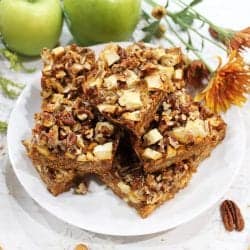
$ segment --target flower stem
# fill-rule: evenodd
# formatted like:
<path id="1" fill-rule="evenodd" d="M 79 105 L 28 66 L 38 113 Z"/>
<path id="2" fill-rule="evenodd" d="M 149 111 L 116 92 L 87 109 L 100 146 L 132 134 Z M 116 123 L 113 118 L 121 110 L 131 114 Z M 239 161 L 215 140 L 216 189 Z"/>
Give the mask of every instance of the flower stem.
<path id="1" fill-rule="evenodd" d="M 166 40 L 170 45 L 175 46 L 176 46 L 174 42 L 168 37 L 165 35 L 164 34 L 164 39 L 166 39 Z"/>
<path id="2" fill-rule="evenodd" d="M 209 38 L 205 36 L 201 33 L 191 26 L 182 21 L 183 20 L 175 16 L 176 15 L 168 10 L 167 12 L 168 16 L 172 18 L 172 19 L 176 18 L 178 22 L 179 23 L 183 26 L 190 30 L 191 30 L 198 35 L 203 39 L 211 43 L 225 51 L 226 51 L 226 48 L 219 43 L 214 40 Z M 157 4 L 152 0 L 145 0 L 147 3 L 153 7 L 155 7 Z"/>
<path id="3" fill-rule="evenodd" d="M 199 13 L 190 6 L 181 0 L 174 0 L 179 6 L 181 5 L 185 7 L 188 7 L 189 11 L 192 11 L 192 14 L 197 17 L 199 17 L 199 19 L 203 21 L 212 26 L 217 26 L 205 17 Z"/>
<path id="4" fill-rule="evenodd" d="M 175 31 L 173 27 L 167 19 L 166 20 L 166 21 L 170 29 L 175 35 L 181 43 L 185 45 L 187 49 L 191 50 L 195 56 L 205 64 L 208 70 L 212 73 L 213 71 L 212 69 L 202 57 L 196 50 L 193 46 L 189 44 Z"/>
<path id="5" fill-rule="evenodd" d="M 0 133 L 3 133 L 7 131 L 7 128 L 8 124 L 6 122 L 2 121 L 0 121 Z"/>
<path id="6" fill-rule="evenodd" d="M 143 0 L 146 2 L 150 5 L 153 6 L 157 5 L 156 4 L 153 0 Z"/>
<path id="7" fill-rule="evenodd" d="M 177 17 L 176 16 L 175 18 L 177 18 L 178 22 L 183 26 L 190 30 L 191 30 L 198 35 L 203 39 L 211 43 L 225 51 L 226 51 L 226 48 L 224 47 L 220 44 L 214 40 L 211 39 L 207 37 L 201 33 L 191 26 L 182 21 L 183 20 Z M 174 18 L 174 16 L 174 14 L 168 11 L 168 16 L 171 16 L 169 17 Z"/>
<path id="8" fill-rule="evenodd" d="M 189 12 L 194 15 L 195 18 L 208 24 L 211 28 L 217 32 L 222 39 L 220 40 L 227 40 L 231 38 L 234 34 L 234 31 L 230 29 L 223 28 L 218 26 L 202 15 L 195 10 L 190 6 L 181 0 L 174 0 L 178 5 L 182 4 L 182 6 L 187 7 L 188 7 Z"/>

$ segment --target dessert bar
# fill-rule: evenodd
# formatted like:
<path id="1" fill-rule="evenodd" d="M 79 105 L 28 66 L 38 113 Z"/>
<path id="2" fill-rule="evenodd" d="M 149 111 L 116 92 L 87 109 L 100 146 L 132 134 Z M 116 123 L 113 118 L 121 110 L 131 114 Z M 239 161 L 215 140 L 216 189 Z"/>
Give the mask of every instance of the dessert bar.
<path id="1" fill-rule="evenodd" d="M 148 216 L 158 207 L 166 201 L 173 198 L 177 192 L 185 187 L 189 182 L 193 174 L 202 160 L 208 156 L 205 151 L 196 158 L 191 157 L 191 158 L 178 163 L 173 164 L 164 170 L 152 173 L 146 173 L 134 153 L 132 149 L 125 145 L 122 149 L 120 148 L 115 162 L 111 171 L 100 176 L 101 180 L 117 195 L 131 206 L 135 208 L 140 216 L 145 219 Z"/>
<path id="2" fill-rule="evenodd" d="M 65 48 L 59 47 L 51 51 L 45 50 L 42 55 L 44 63 L 42 82 L 42 98 L 43 96 L 41 111 L 35 115 L 35 124 L 32 133 L 32 137 L 24 142 L 28 155 L 36 166 L 45 166 L 51 169 L 76 169 L 84 173 L 101 173 L 106 171 L 111 168 L 113 159 L 119 139 L 119 132 L 116 127 L 98 115 L 93 108 L 86 101 L 81 85 L 85 78 L 87 71 L 91 70 L 95 61 L 94 53 L 89 50 L 72 45 Z"/>
<path id="3" fill-rule="evenodd" d="M 139 138 L 145 131 L 154 117 L 154 116 L 166 93 L 172 92 L 184 86 L 183 75 L 183 56 L 180 49 L 176 48 L 167 50 L 162 48 L 152 48 L 139 43 L 123 48 L 115 44 L 108 45 L 100 54 L 96 64 L 96 68 L 88 74 L 87 81 L 83 83 L 83 88 L 91 103 L 96 106 L 100 113 L 110 121 L 131 131 Z"/>
<path id="4" fill-rule="evenodd" d="M 192 97 L 186 93 L 185 89 L 181 89 L 167 95 L 166 96 L 156 114 L 155 118 L 150 127 L 141 138 L 131 137 L 133 146 L 134 149 L 141 160 L 145 171 L 148 172 L 154 172 L 165 168 L 177 162 L 179 162 L 192 156 L 196 157 L 205 152 L 208 156 L 218 143 L 222 141 L 225 135 L 226 128 L 226 124 L 219 115 L 216 115 L 206 109 L 199 102 L 194 102 Z"/>

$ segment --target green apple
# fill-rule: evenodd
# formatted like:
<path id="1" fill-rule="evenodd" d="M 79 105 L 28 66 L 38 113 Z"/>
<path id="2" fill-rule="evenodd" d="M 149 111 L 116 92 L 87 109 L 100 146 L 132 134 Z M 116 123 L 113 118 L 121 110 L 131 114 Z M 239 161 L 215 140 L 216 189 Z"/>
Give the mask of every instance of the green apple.
<path id="1" fill-rule="evenodd" d="M 63 18 L 60 0 L 0 0 L 0 32 L 7 47 L 12 50 L 20 54 L 31 56 L 39 55 L 43 47 L 52 48 L 57 44 L 62 28 L 62 24 Z"/>
<path id="2" fill-rule="evenodd" d="M 81 45 L 88 45 L 113 41 L 119 41 L 126 40 L 130 37 L 138 22 L 141 12 L 141 0 L 64 0 L 64 11 L 69 28 L 77 43 Z"/>

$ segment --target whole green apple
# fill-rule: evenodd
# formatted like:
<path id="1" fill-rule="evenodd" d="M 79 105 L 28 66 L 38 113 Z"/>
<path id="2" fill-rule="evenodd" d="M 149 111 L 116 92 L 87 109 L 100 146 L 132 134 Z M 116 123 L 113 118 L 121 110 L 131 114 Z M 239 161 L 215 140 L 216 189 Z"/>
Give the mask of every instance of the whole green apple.
<path id="1" fill-rule="evenodd" d="M 64 11 L 69 28 L 77 43 L 81 45 L 88 45 L 113 41 L 119 41 L 126 40 L 130 37 L 138 22 L 141 12 L 141 0 L 64 0 Z"/>
<path id="2" fill-rule="evenodd" d="M 7 47 L 12 50 L 20 54 L 31 56 L 39 55 L 43 47 L 52 48 L 57 44 L 62 28 L 62 24 L 63 18 L 60 0 L 0 0 L 0 32 Z"/>

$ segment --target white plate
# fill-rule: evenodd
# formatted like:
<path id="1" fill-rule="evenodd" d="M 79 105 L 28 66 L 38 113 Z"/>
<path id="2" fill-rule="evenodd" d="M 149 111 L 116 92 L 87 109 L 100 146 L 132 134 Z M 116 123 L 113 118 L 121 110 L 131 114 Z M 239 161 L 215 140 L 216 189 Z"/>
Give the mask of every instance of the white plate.
<path id="1" fill-rule="evenodd" d="M 90 184 L 90 192 L 84 196 L 73 195 L 70 191 L 55 198 L 49 193 L 26 155 L 25 150 L 20 141 L 30 136 L 33 125 L 33 114 L 39 110 L 40 104 L 40 79 L 38 78 L 23 91 L 19 98 L 13 111 L 10 118 L 7 137 L 8 141 L 9 156 L 15 172 L 19 180 L 31 197 L 44 208 L 59 218 L 78 227 L 94 232 L 104 234 L 126 236 L 130 236 L 150 234 L 170 229 L 188 221 L 197 216 L 209 208 L 223 196 L 231 184 L 240 168 L 245 150 L 245 128 L 238 110 L 233 108 L 224 117 L 228 125 L 227 134 L 225 140 L 215 149 L 210 157 L 202 163 L 189 185 L 185 189 L 178 193 L 174 199 L 164 204 L 146 219 L 141 219 L 134 210 L 99 183 L 92 181 Z M 102 46 L 91 47 L 98 52 Z"/>

